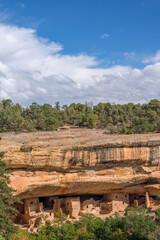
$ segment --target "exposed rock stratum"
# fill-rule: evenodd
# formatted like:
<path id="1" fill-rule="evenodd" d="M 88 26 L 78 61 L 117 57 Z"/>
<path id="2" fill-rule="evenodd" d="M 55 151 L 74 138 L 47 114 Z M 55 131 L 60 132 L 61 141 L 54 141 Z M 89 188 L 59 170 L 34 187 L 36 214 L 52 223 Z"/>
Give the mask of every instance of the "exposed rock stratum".
<path id="1" fill-rule="evenodd" d="M 113 192 L 123 192 L 133 194 L 144 194 L 148 191 L 151 196 L 158 194 L 160 187 L 160 134 L 132 135 L 108 135 L 104 134 L 104 130 L 92 130 L 79 128 L 73 129 L 56 131 L 27 133 L 5 133 L 1 134 L 2 140 L 0 140 L 0 151 L 5 152 L 4 159 L 12 170 L 10 178 L 12 187 L 16 190 L 16 195 L 23 199 L 44 196 L 76 195 L 89 194 L 107 194 Z"/>

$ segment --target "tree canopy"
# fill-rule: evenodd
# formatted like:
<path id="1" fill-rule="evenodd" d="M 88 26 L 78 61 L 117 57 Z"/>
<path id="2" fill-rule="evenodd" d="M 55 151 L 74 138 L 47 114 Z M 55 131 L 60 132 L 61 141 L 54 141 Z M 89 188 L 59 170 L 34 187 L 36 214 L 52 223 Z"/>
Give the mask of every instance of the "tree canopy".
<path id="1" fill-rule="evenodd" d="M 160 132 L 160 101 L 153 99 L 149 103 L 141 104 L 135 104 L 131 103 L 120 105 L 121 104 L 102 103 L 98 103 L 96 106 L 91 103 L 82 104 L 80 103 L 73 103 L 69 105 L 65 105 L 61 106 L 59 102 L 57 102 L 53 105 L 47 104 L 40 105 L 34 102 L 30 106 L 24 107 L 17 103 L 15 105 L 10 99 L 6 99 L 0 102 L 0 132 L 11 131 L 20 131 L 27 130 L 25 131 L 50 130 L 55 130 L 64 125 L 69 124 L 81 127 L 94 128 L 100 128 L 104 129 L 106 133 L 131 134 L 137 133 Z"/>

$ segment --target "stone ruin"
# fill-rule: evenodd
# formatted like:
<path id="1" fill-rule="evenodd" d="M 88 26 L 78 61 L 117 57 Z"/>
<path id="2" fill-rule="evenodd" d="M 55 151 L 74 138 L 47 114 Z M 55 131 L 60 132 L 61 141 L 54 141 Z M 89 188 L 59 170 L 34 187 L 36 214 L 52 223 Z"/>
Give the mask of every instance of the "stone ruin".
<path id="1" fill-rule="evenodd" d="M 149 196 L 147 191 L 144 196 L 134 194 L 130 194 L 117 192 L 112 193 L 101 196 L 95 195 L 91 196 L 65 196 L 41 197 L 26 199 L 23 200 L 23 204 L 16 204 L 15 207 L 19 212 L 19 214 L 14 221 L 19 224 L 26 224 L 30 227 L 36 227 L 42 220 L 41 214 L 48 217 L 48 220 L 52 221 L 55 217 L 56 212 L 60 213 L 64 213 L 68 219 L 77 219 L 84 213 L 91 213 L 99 217 L 104 218 L 112 215 L 117 212 L 121 215 L 124 215 L 127 207 L 136 207 L 141 206 L 145 207 L 149 209 L 151 208 L 155 208 L 157 204 L 156 200 Z"/>
<path id="2" fill-rule="evenodd" d="M 160 134 L 120 135 L 110 135 L 104 134 L 104 129 L 93 129 L 80 128 L 76 129 L 55 131 L 40 131 L 32 133 L 3 133 L 1 144 L 1 151 L 5 153 L 3 160 L 9 165 L 9 169 L 14 169 L 10 175 L 10 186 L 16 191 L 15 195 L 23 200 L 23 204 L 15 206 L 20 212 L 14 222 L 28 225 L 33 227 L 43 220 L 41 214 L 46 215 L 51 221 L 56 217 L 55 212 L 61 212 L 66 214 L 69 221 L 73 219 L 77 219 L 84 213 L 92 213 L 99 217 L 104 218 L 111 216 L 117 211 L 122 217 L 128 206 L 137 207 L 142 206 L 147 208 L 149 214 L 153 213 L 159 207 L 156 197 L 160 190 Z M 90 194 L 87 198 L 84 194 Z M 103 195 L 98 197 L 98 193 Z M 65 196 L 61 195 L 65 192 Z"/>

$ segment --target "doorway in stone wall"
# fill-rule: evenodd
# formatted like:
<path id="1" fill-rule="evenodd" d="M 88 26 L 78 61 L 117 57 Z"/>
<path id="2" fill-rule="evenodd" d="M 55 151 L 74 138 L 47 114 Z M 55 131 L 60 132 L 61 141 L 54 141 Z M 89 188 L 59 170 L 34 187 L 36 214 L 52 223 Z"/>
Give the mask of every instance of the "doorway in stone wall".
<path id="1" fill-rule="evenodd" d="M 50 206 L 53 210 L 54 203 L 54 200 L 51 200 Z"/>
<path id="2" fill-rule="evenodd" d="M 39 197 L 39 202 L 41 203 L 42 201 L 43 205 L 44 210 L 45 209 L 49 209 L 51 207 L 50 204 L 49 197 Z"/>

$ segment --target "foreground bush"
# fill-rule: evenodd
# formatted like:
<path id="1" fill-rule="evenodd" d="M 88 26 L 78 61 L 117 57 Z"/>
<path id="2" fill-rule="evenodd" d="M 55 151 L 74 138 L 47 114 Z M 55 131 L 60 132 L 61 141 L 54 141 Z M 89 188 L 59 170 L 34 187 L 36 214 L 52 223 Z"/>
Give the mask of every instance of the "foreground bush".
<path id="1" fill-rule="evenodd" d="M 27 232 L 23 230 L 19 229 L 18 232 L 12 235 L 12 239 L 15 240 L 30 240 L 31 238 L 31 237 L 28 232 Z"/>
<path id="2" fill-rule="evenodd" d="M 160 234 L 160 229 L 158 224 L 146 213 L 146 209 L 140 208 L 136 209 L 130 208 L 124 217 L 119 217 L 119 216 L 107 218 L 103 220 L 91 214 L 87 214 L 82 216 L 79 221 L 69 222 L 65 222 L 65 219 L 60 217 L 52 222 L 46 221 L 46 225 L 39 228 L 39 233 L 30 235 L 25 232 L 20 230 L 18 233 L 13 235 L 13 240 L 74 240 L 156 240 L 158 235 Z"/>

